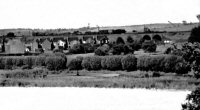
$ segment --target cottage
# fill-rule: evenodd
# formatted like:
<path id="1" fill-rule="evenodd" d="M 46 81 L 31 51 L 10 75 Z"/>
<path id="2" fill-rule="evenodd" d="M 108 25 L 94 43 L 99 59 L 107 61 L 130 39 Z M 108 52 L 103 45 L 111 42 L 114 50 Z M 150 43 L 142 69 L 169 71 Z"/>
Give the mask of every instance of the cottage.
<path id="1" fill-rule="evenodd" d="M 15 38 L 17 39 L 10 39 L 6 45 L 5 46 L 5 52 L 8 53 L 16 53 L 14 54 L 19 53 L 24 53 L 25 51 L 25 43 L 20 40 L 22 39 L 18 38 Z"/>
<path id="2" fill-rule="evenodd" d="M 50 39 L 46 39 L 42 44 L 43 49 L 47 51 L 50 50 L 51 50 L 51 45 L 52 43 L 48 40 Z"/>

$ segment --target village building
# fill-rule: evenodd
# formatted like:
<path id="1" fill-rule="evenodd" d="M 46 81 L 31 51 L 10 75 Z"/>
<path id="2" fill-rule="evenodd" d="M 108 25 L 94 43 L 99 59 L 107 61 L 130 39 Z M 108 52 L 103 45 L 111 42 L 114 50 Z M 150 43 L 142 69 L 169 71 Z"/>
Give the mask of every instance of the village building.
<path id="1" fill-rule="evenodd" d="M 6 43 L 5 48 L 5 52 L 7 53 L 11 53 L 15 54 L 20 53 L 24 53 L 25 51 L 25 43 L 20 40 L 22 39 L 18 38 L 13 38 L 15 39 L 11 39 Z"/>

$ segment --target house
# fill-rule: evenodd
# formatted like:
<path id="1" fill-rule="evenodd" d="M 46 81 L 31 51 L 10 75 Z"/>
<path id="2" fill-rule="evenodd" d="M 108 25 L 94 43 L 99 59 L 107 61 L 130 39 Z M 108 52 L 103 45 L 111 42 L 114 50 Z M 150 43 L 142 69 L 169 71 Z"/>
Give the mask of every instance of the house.
<path id="1" fill-rule="evenodd" d="M 51 50 L 51 44 L 52 44 L 50 40 L 49 39 L 45 39 L 45 40 L 42 44 L 43 49 L 47 51 L 47 50 Z"/>
<path id="2" fill-rule="evenodd" d="M 16 39 L 11 39 L 6 43 L 5 48 L 5 52 L 8 53 L 14 53 L 12 54 L 20 53 L 24 53 L 25 51 L 25 43 L 20 40 L 22 39 L 18 38 L 14 38 Z"/>

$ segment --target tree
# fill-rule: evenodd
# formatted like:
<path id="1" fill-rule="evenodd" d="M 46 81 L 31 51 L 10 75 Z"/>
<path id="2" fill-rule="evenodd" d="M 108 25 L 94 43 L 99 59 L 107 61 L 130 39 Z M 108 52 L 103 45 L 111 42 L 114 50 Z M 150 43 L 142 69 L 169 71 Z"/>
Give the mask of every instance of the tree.
<path id="1" fill-rule="evenodd" d="M 193 28 L 191 32 L 189 39 L 188 37 L 188 42 L 193 42 L 191 43 L 196 42 L 200 42 L 200 26 Z"/>
<path id="2" fill-rule="evenodd" d="M 53 39 L 51 42 L 51 50 L 54 50 L 55 46 L 54 45 Z"/>
<path id="3" fill-rule="evenodd" d="M 83 57 L 77 57 L 74 59 L 72 59 L 68 67 L 70 71 L 71 70 L 76 70 L 77 72 L 77 74 L 75 75 L 80 76 L 79 71 L 80 70 L 82 69 L 82 63 Z"/>
<path id="4" fill-rule="evenodd" d="M 2 48 L 2 52 L 5 52 L 5 38 L 3 38 Z"/>
<path id="5" fill-rule="evenodd" d="M 186 100 L 188 101 L 184 104 L 182 104 L 182 110 L 200 110 L 200 87 L 198 87 L 193 91 L 192 90 L 191 94 L 187 95 Z"/>
<path id="6" fill-rule="evenodd" d="M 9 32 L 9 34 L 8 32 L 6 36 L 9 37 L 15 37 L 15 34 L 13 32 Z"/>

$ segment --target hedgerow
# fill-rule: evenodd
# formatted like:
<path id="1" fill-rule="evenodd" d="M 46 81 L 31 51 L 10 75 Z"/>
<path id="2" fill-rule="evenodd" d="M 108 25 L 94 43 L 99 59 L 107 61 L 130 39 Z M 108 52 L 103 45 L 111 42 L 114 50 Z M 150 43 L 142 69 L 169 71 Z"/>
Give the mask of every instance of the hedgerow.
<path id="1" fill-rule="evenodd" d="M 138 58 L 137 67 L 139 70 L 148 71 L 157 71 L 170 72 L 174 72 L 179 74 L 183 74 L 188 73 L 189 70 L 190 72 L 190 68 L 187 65 L 187 63 L 182 57 L 174 55 L 166 55 L 164 56 L 142 56 Z"/>
<path id="2" fill-rule="evenodd" d="M 127 55 L 123 57 L 121 61 L 122 65 L 122 68 L 123 70 L 132 71 L 137 69 L 137 58 L 133 55 Z"/>
<path id="3" fill-rule="evenodd" d="M 94 57 L 87 57 L 83 58 L 82 65 L 83 68 L 87 70 L 100 70 L 102 68 L 101 65 L 101 57 L 97 56 L 92 56 Z"/>
<path id="4" fill-rule="evenodd" d="M 101 63 L 102 69 L 113 70 L 122 70 L 122 66 L 121 62 L 122 56 L 105 56 L 107 57 L 103 57 Z"/>

